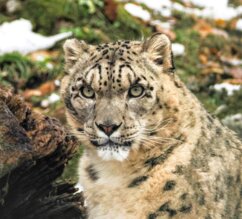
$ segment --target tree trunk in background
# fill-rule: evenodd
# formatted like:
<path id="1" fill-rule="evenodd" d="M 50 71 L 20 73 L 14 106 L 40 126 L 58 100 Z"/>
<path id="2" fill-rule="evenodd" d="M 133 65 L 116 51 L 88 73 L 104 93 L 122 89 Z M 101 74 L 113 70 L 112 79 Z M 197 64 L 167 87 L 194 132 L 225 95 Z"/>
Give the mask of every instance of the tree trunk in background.
<path id="1" fill-rule="evenodd" d="M 71 157 L 74 152 L 77 145 L 75 138 L 69 136 L 59 122 L 55 119 L 32 112 L 30 108 L 19 96 L 15 96 L 10 92 L 0 88 L 0 219 L 7 219 L 78 219 L 85 218 L 84 200 L 81 193 L 77 193 L 72 184 L 66 183 L 55 183 L 56 179 L 61 175 L 67 162 Z"/>

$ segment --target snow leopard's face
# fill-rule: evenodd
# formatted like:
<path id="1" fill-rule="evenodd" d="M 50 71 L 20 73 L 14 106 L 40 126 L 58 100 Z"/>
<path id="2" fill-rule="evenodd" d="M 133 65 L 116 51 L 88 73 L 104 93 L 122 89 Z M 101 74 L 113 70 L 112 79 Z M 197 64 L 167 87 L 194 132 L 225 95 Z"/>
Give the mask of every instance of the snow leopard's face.
<path id="1" fill-rule="evenodd" d="M 68 120 L 76 136 L 83 142 L 86 147 L 94 149 L 101 158 L 105 160 L 125 160 L 129 155 L 130 149 L 138 150 L 141 144 L 145 142 L 150 142 L 148 137 L 154 133 L 164 117 L 160 95 L 163 92 L 161 80 L 161 74 L 173 71 L 170 46 L 170 42 L 166 36 L 157 34 L 145 42 L 131 41 L 119 41 L 115 43 L 103 44 L 96 46 L 91 45 L 75 40 L 67 40 L 64 46 L 66 62 L 66 70 L 68 73 L 64 78 L 62 84 L 62 93 L 67 110 L 67 114 Z"/>

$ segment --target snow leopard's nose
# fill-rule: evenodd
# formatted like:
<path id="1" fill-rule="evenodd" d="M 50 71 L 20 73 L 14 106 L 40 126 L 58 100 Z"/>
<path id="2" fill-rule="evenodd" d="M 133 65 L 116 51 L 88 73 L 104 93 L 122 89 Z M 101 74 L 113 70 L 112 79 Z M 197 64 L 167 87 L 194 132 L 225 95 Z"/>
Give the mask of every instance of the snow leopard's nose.
<path id="1" fill-rule="evenodd" d="M 118 124 L 119 125 L 114 124 L 108 125 L 95 123 L 98 128 L 102 131 L 108 136 L 109 136 L 114 132 L 120 127 L 122 123 Z"/>

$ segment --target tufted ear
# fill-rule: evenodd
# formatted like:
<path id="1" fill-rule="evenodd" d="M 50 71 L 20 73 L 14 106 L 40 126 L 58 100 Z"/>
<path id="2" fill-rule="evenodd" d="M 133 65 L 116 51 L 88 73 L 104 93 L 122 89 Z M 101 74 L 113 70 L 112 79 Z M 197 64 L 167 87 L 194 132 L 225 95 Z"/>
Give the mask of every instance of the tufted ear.
<path id="1" fill-rule="evenodd" d="M 90 46 L 83 41 L 80 41 L 76 39 L 69 39 L 67 40 L 66 40 L 63 46 L 64 51 L 65 55 L 65 68 L 67 72 L 73 67 L 80 58 L 82 58 L 82 60 L 86 60 L 88 55 L 89 47 Z"/>
<path id="2" fill-rule="evenodd" d="M 162 67 L 163 71 L 173 73 L 175 68 L 174 69 L 173 57 L 171 47 L 171 43 L 169 39 L 166 35 L 158 33 L 156 33 L 146 40 L 143 44 L 143 52 L 146 52 L 148 56 L 154 64 L 158 67 Z"/>

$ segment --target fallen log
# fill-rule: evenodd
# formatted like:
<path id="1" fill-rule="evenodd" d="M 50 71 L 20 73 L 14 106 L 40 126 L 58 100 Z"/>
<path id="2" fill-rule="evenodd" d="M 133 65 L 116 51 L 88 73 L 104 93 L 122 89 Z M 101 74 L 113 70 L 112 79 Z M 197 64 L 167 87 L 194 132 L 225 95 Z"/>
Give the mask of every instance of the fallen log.
<path id="1" fill-rule="evenodd" d="M 56 179 L 62 174 L 65 166 L 74 153 L 77 146 L 77 141 L 73 136 L 69 135 L 60 123 L 55 119 L 33 112 L 20 96 L 14 95 L 9 91 L 0 88 L 0 219 L 7 219 L 78 219 L 86 218 L 86 213 L 82 193 L 78 193 L 73 184 L 69 183 L 56 183 Z"/>

